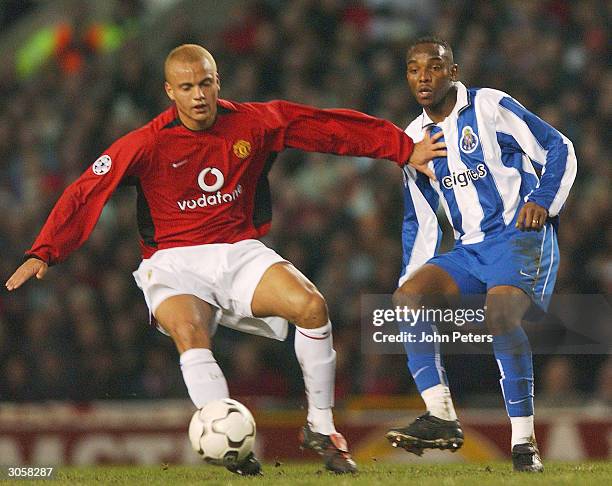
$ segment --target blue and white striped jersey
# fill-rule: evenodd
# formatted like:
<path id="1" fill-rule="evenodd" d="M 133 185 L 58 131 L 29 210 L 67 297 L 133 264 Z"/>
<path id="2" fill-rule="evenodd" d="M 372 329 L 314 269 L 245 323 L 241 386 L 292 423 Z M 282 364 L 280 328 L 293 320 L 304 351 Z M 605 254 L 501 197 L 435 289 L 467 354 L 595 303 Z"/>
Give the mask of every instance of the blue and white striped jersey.
<path id="1" fill-rule="evenodd" d="M 414 271 L 437 253 L 441 233 L 435 213 L 440 202 L 454 230 L 456 244 L 475 244 L 498 234 L 515 221 L 524 202 L 532 201 L 547 209 L 550 217 L 558 216 L 576 176 L 576 157 L 572 143 L 564 135 L 530 112 L 514 99 L 501 91 L 485 88 L 467 88 L 457 81 L 457 102 L 451 114 L 442 122 L 434 124 L 424 111 L 407 127 L 406 132 L 417 142 L 421 140 L 425 130 L 431 129 L 433 134 L 442 130 L 447 147 L 447 157 L 434 159 L 429 165 L 434 171 L 438 180 L 432 181 L 408 165 L 404 166 L 405 208 L 402 232 L 404 272 L 401 281 L 407 279 Z"/>

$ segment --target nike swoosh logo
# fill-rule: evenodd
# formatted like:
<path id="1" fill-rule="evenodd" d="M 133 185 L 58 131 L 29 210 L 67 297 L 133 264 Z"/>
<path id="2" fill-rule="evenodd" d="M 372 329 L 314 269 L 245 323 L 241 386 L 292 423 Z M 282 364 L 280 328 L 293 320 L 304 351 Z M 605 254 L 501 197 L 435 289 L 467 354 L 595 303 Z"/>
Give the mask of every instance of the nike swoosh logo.
<path id="1" fill-rule="evenodd" d="M 419 374 L 423 371 L 429 367 L 430 366 L 426 366 L 424 367 L 423 367 L 418 370 L 417 371 L 413 376 L 413 379 L 416 379 Z"/>
<path id="2" fill-rule="evenodd" d="M 521 270 L 520 269 L 519 273 L 524 276 L 528 277 L 533 278 L 533 275 L 528 274 L 524 272 Z"/>
<path id="3" fill-rule="evenodd" d="M 512 405 L 520 403 L 525 401 L 529 399 L 527 398 L 523 399 L 517 401 L 514 401 L 509 399 L 508 402 L 508 403 Z"/>
<path id="4" fill-rule="evenodd" d="M 180 167 L 188 162 L 188 160 L 186 159 L 179 162 L 176 162 L 171 164 L 173 168 L 177 168 Z"/>

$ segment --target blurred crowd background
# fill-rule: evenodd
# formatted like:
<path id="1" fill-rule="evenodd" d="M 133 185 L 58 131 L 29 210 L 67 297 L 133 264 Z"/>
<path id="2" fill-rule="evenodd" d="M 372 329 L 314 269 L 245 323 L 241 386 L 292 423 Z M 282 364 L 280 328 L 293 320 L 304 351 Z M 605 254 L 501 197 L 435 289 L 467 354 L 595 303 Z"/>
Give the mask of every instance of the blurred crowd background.
<path id="1" fill-rule="evenodd" d="M 145 123 L 169 105 L 163 90 L 163 61 L 167 51 L 184 42 L 201 43 L 216 56 L 224 98 L 240 101 L 261 101 L 279 98 L 325 107 L 348 107 L 386 118 L 403 127 L 420 112 L 404 82 L 406 46 L 417 36 L 434 33 L 451 42 L 464 84 L 503 89 L 568 136 L 575 143 L 579 164 L 578 178 L 563 213 L 560 232 L 561 264 L 556 291 L 563 293 L 609 293 L 612 289 L 612 230 L 609 217 L 611 174 L 609 135 L 612 95 L 608 22 L 612 11 L 610 2 L 591 0 L 458 0 L 350 0 L 158 1 L 61 2 L 7 0 L 0 2 L 0 39 L 5 55 L 0 71 L 0 270 L 4 282 L 18 265 L 64 187 L 88 167 L 114 139 Z M 45 281 L 31 282 L 15 293 L 0 292 L 0 401 L 187 397 L 178 366 L 178 356 L 169 338 L 151 329 L 145 303 L 130 274 L 139 265 L 134 190 L 124 187 L 112 197 L 88 243 L 65 262 L 51 269 Z M 403 211 L 401 173 L 394 163 L 287 151 L 278 158 L 270 176 L 275 208 L 273 230 L 264 241 L 308 275 L 327 299 L 335 329 L 335 346 L 338 352 L 337 404 L 357 394 L 379 395 L 416 394 L 403 356 L 363 355 L 360 348 L 360 294 L 393 292 L 401 269 L 400 225 Z M 269 403 L 303 403 L 303 386 L 291 339 L 282 344 L 221 329 L 214 348 L 234 396 L 265 396 Z M 606 356 L 536 356 L 536 392 L 539 403 L 612 405 L 612 361 Z M 460 404 L 502 405 L 497 368 L 491 356 L 457 356 L 448 358 L 448 374 Z"/>

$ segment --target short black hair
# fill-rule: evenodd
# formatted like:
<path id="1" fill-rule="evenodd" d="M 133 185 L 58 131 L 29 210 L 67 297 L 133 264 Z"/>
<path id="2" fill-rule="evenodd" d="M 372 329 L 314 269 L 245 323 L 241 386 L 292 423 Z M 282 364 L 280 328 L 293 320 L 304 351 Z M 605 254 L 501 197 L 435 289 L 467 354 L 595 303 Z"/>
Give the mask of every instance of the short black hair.
<path id="1" fill-rule="evenodd" d="M 411 43 L 407 49 L 406 53 L 408 53 L 414 48 L 418 45 L 425 44 L 436 44 L 444 47 L 450 54 L 452 60 L 453 54 L 452 49 L 448 41 L 439 37 L 431 35 L 423 36 L 418 38 Z"/>

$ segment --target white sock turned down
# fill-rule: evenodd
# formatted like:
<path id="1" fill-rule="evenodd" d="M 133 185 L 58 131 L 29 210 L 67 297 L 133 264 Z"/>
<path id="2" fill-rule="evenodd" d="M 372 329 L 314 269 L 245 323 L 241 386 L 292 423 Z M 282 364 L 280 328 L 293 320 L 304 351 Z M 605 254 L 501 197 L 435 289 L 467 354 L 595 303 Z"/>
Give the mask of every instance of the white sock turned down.
<path id="1" fill-rule="evenodd" d="M 438 384 L 423 391 L 421 395 L 430 414 L 438 418 L 445 420 L 457 420 L 457 416 L 454 407 L 448 386 L 442 384 Z"/>
<path id="2" fill-rule="evenodd" d="M 182 353 L 180 357 L 180 365 L 184 380 L 190 397 L 195 406 L 199 409 L 208 403 L 217 400 L 229 397 L 229 393 L 227 383 L 223 373 L 210 350 L 203 348 L 193 348 Z"/>
<path id="3" fill-rule="evenodd" d="M 329 435 L 336 432 L 333 420 L 332 408 L 334 404 L 334 393 L 336 354 L 333 348 L 332 327 L 329 320 L 326 325 L 319 328 L 311 329 L 296 327 L 294 346 L 297 358 L 303 373 L 308 403 L 308 415 L 307 420 L 311 430 L 325 435 Z"/>

